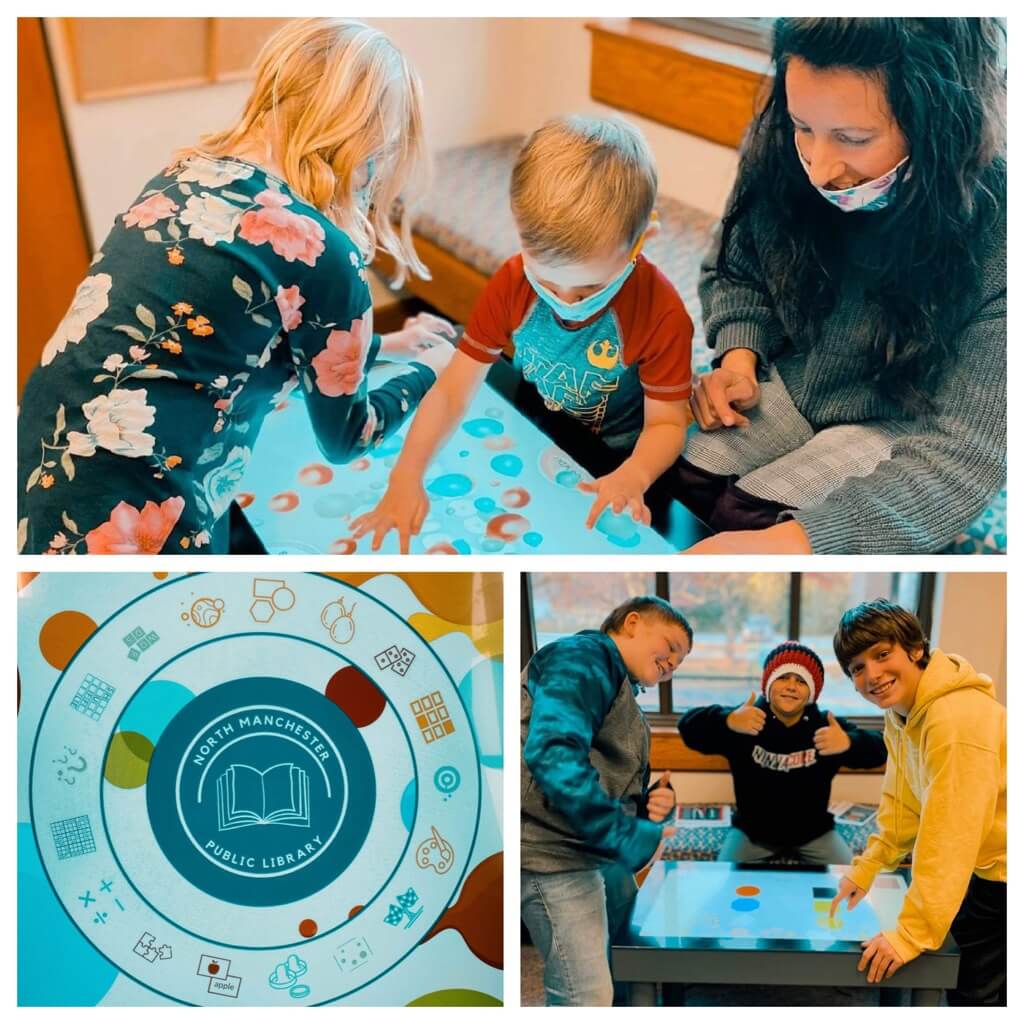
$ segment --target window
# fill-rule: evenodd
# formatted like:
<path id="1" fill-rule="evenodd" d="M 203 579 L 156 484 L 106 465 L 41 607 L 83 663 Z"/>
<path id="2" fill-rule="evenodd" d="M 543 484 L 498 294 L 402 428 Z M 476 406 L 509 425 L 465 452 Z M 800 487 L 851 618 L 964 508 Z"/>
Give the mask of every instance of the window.
<path id="1" fill-rule="evenodd" d="M 530 577 L 536 650 L 563 636 L 587 629 L 598 629 L 610 611 L 631 597 L 657 592 L 655 573 L 532 573 Z M 639 704 L 645 711 L 659 711 L 659 692 L 653 688 L 640 692 Z"/>
<path id="2" fill-rule="evenodd" d="M 672 679 L 669 709 L 674 712 L 706 704 L 741 703 L 759 685 L 763 660 L 768 651 L 789 637 L 791 575 L 779 573 L 687 573 L 669 575 L 669 599 L 680 608 L 690 621 L 695 633 L 694 648 Z"/>
<path id="3" fill-rule="evenodd" d="M 675 18 L 668 17 L 643 19 L 709 37 L 728 43 L 766 51 L 771 49 L 773 18 L 766 17 L 754 18 Z"/>
<path id="4" fill-rule="evenodd" d="M 695 632 L 694 648 L 672 680 L 640 693 L 640 707 L 670 723 L 686 708 L 712 703 L 737 705 L 754 691 L 759 693 L 763 661 L 770 649 L 787 639 L 799 640 L 820 654 L 826 671 L 822 703 L 838 714 L 877 719 L 877 711 L 858 696 L 832 654 L 832 637 L 843 612 L 861 602 L 883 596 L 917 612 L 928 634 L 930 630 L 934 578 L 931 574 L 895 573 L 531 573 L 528 580 L 533 606 L 533 621 L 523 621 L 523 637 L 533 636 L 532 651 L 564 635 L 588 628 L 596 629 L 614 607 L 631 596 L 654 592 L 670 601 L 685 613 Z"/>

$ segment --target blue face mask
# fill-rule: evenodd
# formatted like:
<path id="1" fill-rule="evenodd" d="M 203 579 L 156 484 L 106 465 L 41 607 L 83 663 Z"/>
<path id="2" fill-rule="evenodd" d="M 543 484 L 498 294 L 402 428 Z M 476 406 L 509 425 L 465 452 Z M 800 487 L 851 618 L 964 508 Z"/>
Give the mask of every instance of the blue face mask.
<path id="1" fill-rule="evenodd" d="M 574 303 L 567 303 L 555 296 L 535 278 L 524 262 L 524 274 L 538 296 L 543 300 L 561 320 L 572 323 L 582 322 L 591 318 L 610 304 L 628 279 L 636 264 L 636 258 L 629 261 L 619 275 L 599 291 Z"/>
<path id="2" fill-rule="evenodd" d="M 357 206 L 364 215 L 368 215 L 372 201 L 371 191 L 375 170 L 375 159 L 371 157 L 366 160 L 366 170 L 367 174 L 365 183 L 362 187 L 354 192 L 354 200 Z"/>

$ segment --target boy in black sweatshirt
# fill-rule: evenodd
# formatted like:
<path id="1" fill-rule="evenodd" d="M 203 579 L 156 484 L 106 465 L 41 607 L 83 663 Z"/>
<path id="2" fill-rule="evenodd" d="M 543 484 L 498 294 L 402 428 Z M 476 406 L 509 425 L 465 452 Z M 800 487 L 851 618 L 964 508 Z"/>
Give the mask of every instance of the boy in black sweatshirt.
<path id="1" fill-rule="evenodd" d="M 886 763 L 886 750 L 881 733 L 865 731 L 818 708 L 817 702 L 825 680 L 822 662 L 810 648 L 788 641 L 770 652 L 764 664 L 761 699 L 752 694 L 746 703 L 731 709 L 716 705 L 693 709 L 682 717 L 677 726 L 686 745 L 702 753 L 723 755 L 728 759 L 733 776 L 737 807 L 732 827 L 717 858 L 722 861 L 757 862 L 782 854 L 813 864 L 849 864 L 853 854 L 837 832 L 828 809 L 832 781 L 841 766 L 869 769 Z"/>

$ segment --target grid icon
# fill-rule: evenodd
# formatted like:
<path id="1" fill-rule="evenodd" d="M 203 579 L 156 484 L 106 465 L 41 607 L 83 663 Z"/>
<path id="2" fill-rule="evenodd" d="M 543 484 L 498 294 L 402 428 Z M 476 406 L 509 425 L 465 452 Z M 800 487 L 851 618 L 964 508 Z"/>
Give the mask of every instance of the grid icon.
<path id="1" fill-rule="evenodd" d="M 87 673 L 71 701 L 71 707 L 95 721 L 98 721 L 106 709 L 116 689 L 99 678 Z"/>
<path id="2" fill-rule="evenodd" d="M 90 821 L 87 815 L 77 817 L 58 820 L 50 823 L 51 831 L 58 859 L 63 860 L 70 859 L 97 851 Z"/>
<path id="3" fill-rule="evenodd" d="M 411 702 L 410 707 L 416 717 L 417 725 L 425 742 L 429 744 L 455 732 L 455 727 L 451 720 L 445 702 L 438 690 Z"/>

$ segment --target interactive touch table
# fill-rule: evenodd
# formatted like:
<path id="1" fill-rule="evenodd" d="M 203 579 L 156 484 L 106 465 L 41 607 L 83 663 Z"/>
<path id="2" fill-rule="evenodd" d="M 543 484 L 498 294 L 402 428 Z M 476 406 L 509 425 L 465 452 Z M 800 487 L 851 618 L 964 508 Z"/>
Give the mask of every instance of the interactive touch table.
<path id="1" fill-rule="evenodd" d="M 466 416 L 428 470 L 424 483 L 432 505 L 419 536 L 411 539 L 410 553 L 458 554 L 481 553 L 571 553 L 575 554 L 672 553 L 703 537 L 707 531 L 675 502 L 673 544 L 653 529 L 635 524 L 630 516 L 605 511 L 591 531 L 583 527 L 594 497 L 577 489 L 579 483 L 594 477 L 487 383 L 475 396 Z M 322 459 L 299 391 L 283 407 L 267 416 L 246 473 L 238 501 L 269 553 L 369 553 L 372 537 L 352 540 L 348 524 L 379 502 L 409 426 L 405 425 L 383 444 L 345 466 L 329 466 Z M 381 547 L 383 553 L 398 553 L 398 536 L 392 531 Z M 487 380 L 492 381 L 510 372 L 499 362 Z"/>
<path id="2" fill-rule="evenodd" d="M 501 997 L 501 835 L 493 794 L 501 789 L 501 668 L 500 577 L 360 574 L 360 586 L 313 574 L 231 574 L 188 575 L 159 582 L 148 574 L 42 574 L 20 592 L 19 625 L 19 1003 L 30 1005 L 140 1005 L 301 1006 L 340 1001 L 365 1005 L 424 1003 L 494 1005 Z M 486 623 L 474 611 L 473 594 L 496 615 Z"/>
<path id="3" fill-rule="evenodd" d="M 737 984 L 866 986 L 866 975 L 857 971 L 862 941 L 894 926 L 908 885 L 903 873 L 879 875 L 867 897 L 850 912 L 844 904 L 830 921 L 829 910 L 845 866 L 807 868 L 748 866 L 714 862 L 661 861 L 652 868 L 639 892 L 631 918 L 612 946 L 612 970 L 616 981 L 632 982 L 633 1002 L 641 1006 L 655 1003 L 655 982 L 691 982 Z M 960 953 L 949 937 L 941 949 L 906 964 L 884 987 L 911 989 L 914 1005 L 937 1005 L 942 988 L 955 987 Z"/>

